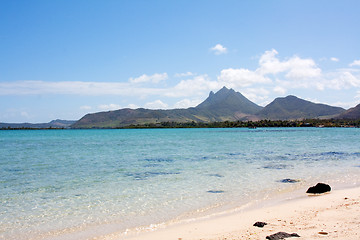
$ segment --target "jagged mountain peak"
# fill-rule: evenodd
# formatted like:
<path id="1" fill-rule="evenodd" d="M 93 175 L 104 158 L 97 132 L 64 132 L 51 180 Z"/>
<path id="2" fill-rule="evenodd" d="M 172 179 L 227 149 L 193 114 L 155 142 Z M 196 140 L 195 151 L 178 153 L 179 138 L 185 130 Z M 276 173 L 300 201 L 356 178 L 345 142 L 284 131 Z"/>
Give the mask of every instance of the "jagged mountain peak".
<path id="1" fill-rule="evenodd" d="M 198 109 L 207 109 L 213 111 L 221 112 L 228 111 L 237 112 L 245 114 L 253 114 L 262 109 L 262 108 L 249 100 L 240 93 L 228 88 L 224 86 L 224 87 L 214 94 L 211 90 L 208 98 L 196 107 Z"/>

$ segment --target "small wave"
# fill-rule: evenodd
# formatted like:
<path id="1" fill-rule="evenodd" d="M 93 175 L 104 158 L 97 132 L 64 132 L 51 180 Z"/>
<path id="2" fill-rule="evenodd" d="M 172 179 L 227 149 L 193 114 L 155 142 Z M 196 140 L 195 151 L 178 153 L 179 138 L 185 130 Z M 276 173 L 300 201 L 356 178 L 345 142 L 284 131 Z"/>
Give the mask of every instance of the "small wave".
<path id="1" fill-rule="evenodd" d="M 344 155 L 349 155 L 347 153 L 343 152 L 329 151 L 331 152 L 324 152 L 319 155 L 325 156 L 329 156 Z"/>
<path id="2" fill-rule="evenodd" d="M 126 173 L 125 175 L 129 177 L 133 177 L 136 180 L 145 180 L 151 177 L 161 176 L 162 175 L 173 175 L 180 174 L 180 172 L 162 172 L 150 171 L 146 171 L 148 172 L 132 173 Z"/>
<path id="3" fill-rule="evenodd" d="M 220 174 L 208 174 L 208 176 L 214 177 L 223 178 L 224 176 Z"/>
<path id="4" fill-rule="evenodd" d="M 171 163 L 169 162 L 174 162 L 174 161 L 173 159 L 165 158 L 145 158 L 144 161 L 149 162 L 156 162 L 160 163 L 162 162 L 166 162 Z"/>
<path id="5" fill-rule="evenodd" d="M 289 167 L 289 165 L 283 164 L 270 164 L 262 167 L 265 169 L 274 169 L 278 170 L 285 169 Z"/>
<path id="6" fill-rule="evenodd" d="M 7 172 L 11 172 L 15 173 L 25 171 L 23 169 L 19 168 L 5 168 L 4 170 Z"/>
<path id="7" fill-rule="evenodd" d="M 215 193 L 216 194 L 223 193 L 226 191 L 220 190 L 210 190 L 206 192 L 211 193 Z"/>

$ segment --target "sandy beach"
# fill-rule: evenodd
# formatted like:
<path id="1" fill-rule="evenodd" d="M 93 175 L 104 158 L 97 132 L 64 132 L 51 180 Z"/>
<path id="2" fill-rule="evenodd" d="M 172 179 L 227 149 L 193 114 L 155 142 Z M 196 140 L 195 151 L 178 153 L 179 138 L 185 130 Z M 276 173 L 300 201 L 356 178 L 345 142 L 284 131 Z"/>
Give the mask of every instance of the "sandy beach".
<path id="1" fill-rule="evenodd" d="M 360 239 L 360 187 L 352 188 L 338 190 L 334 189 L 329 193 L 313 196 L 305 194 L 306 189 L 304 189 L 304 195 L 293 199 L 286 199 L 283 201 L 249 210 L 241 210 L 198 219 L 166 226 L 161 226 L 148 231 L 128 234 L 116 233 L 96 239 L 109 240 L 121 239 L 134 240 L 221 240 L 254 239 L 264 239 L 268 236 L 278 232 L 297 233 L 300 237 L 288 238 L 292 239 Z M 268 223 L 262 228 L 252 226 L 257 221 Z"/>

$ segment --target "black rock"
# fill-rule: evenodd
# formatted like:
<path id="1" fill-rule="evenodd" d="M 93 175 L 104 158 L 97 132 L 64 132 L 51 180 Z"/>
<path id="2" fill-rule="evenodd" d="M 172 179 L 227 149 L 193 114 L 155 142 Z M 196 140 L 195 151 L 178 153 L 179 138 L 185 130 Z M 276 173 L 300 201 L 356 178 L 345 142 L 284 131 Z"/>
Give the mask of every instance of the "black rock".
<path id="1" fill-rule="evenodd" d="M 261 228 L 265 226 L 266 225 L 268 224 L 264 222 L 257 222 L 252 226 L 260 227 Z"/>
<path id="2" fill-rule="evenodd" d="M 327 192 L 330 192 L 331 191 L 331 187 L 327 184 L 321 183 L 316 184 L 318 185 L 309 188 L 306 193 L 319 194 Z"/>
<path id="3" fill-rule="evenodd" d="M 271 236 L 266 236 L 266 239 L 273 240 L 280 240 L 285 238 L 296 237 L 300 237 L 298 234 L 294 233 L 290 234 L 285 232 L 278 232 L 278 233 L 270 235 Z"/>

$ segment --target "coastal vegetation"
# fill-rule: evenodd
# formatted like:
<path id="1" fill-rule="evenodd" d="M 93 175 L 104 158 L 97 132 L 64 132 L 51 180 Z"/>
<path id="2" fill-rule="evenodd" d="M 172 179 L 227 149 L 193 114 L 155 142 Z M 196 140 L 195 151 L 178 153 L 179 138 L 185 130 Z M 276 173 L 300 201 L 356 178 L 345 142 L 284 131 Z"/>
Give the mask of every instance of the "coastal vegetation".
<path id="1" fill-rule="evenodd" d="M 305 120 L 277 120 L 273 121 L 271 120 L 249 121 L 235 121 L 213 122 L 209 123 L 193 122 L 180 123 L 174 122 L 168 122 L 154 123 L 131 125 L 121 128 L 125 129 L 138 128 L 138 129 L 145 128 L 255 128 L 278 127 L 360 127 L 360 120 L 351 120 L 333 119 L 329 120 L 323 119 L 307 119 Z"/>

